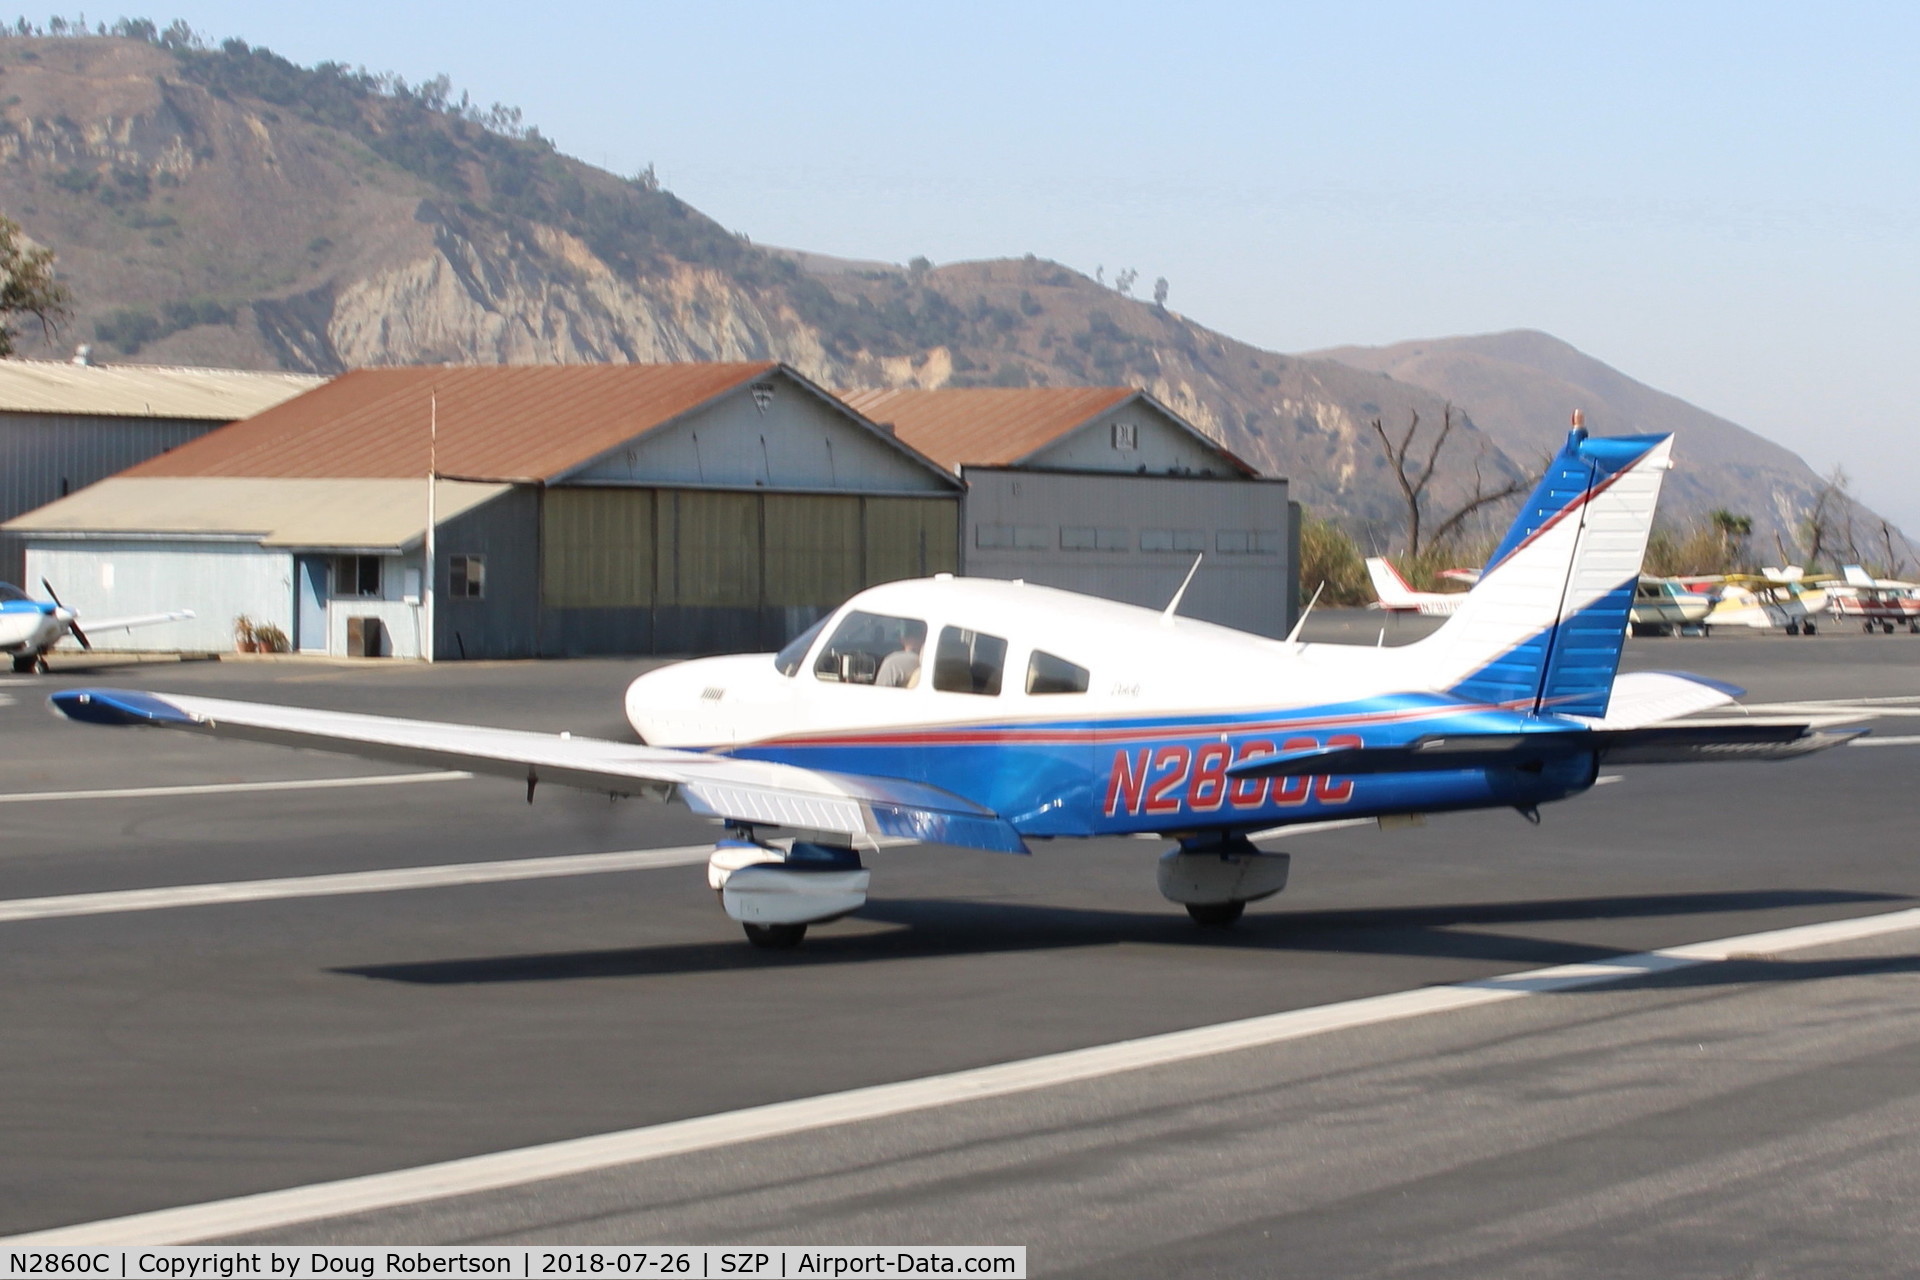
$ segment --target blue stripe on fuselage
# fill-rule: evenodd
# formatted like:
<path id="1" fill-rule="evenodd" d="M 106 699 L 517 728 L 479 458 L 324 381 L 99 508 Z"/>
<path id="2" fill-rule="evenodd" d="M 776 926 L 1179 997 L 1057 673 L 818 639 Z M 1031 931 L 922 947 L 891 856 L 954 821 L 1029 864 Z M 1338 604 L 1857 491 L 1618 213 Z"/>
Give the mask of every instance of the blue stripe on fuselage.
<path id="1" fill-rule="evenodd" d="M 1251 829 L 1331 817 L 1542 803 L 1584 789 L 1592 780 L 1592 757 L 1556 761 L 1537 773 L 1504 768 L 1343 778 L 1332 776 L 1233 780 L 1225 774 L 1229 765 L 1280 751 L 1322 746 L 1391 746 L 1442 733 L 1508 733 L 1577 727 L 1570 722 L 1484 708 L 1433 695 L 1401 695 L 1341 705 L 1201 716 L 933 727 L 752 744 L 729 754 L 835 772 L 909 778 L 961 795 L 1002 815 L 1025 836 L 1085 836 L 1203 828 Z"/>

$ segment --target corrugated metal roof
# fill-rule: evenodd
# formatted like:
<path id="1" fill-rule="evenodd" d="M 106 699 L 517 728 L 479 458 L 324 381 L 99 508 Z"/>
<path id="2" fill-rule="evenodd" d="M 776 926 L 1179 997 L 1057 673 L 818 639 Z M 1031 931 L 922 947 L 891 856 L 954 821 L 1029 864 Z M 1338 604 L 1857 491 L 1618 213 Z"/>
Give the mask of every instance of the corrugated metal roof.
<path id="1" fill-rule="evenodd" d="M 134 467 L 128 476 L 421 477 L 428 468 L 430 402 L 437 396 L 438 472 L 492 480 L 544 481 L 558 476 L 734 389 L 782 369 L 770 363 L 403 367 L 353 370 L 306 394 Z"/>
<path id="2" fill-rule="evenodd" d="M 954 472 L 962 465 L 1013 465 L 1140 393 L 1130 387 L 1096 388 L 993 388 L 899 389 L 837 392 L 840 398 L 869 419 L 893 426 L 899 438 Z"/>
<path id="3" fill-rule="evenodd" d="M 324 378 L 308 375 L 205 368 L 153 366 L 94 366 L 52 361 L 0 360 L 0 412 L 24 412 L 84 416 L 144 417 L 228 422 L 250 417 L 321 385 Z"/>
<path id="4" fill-rule="evenodd" d="M 226 477 L 120 477 L 108 479 L 4 524 L 0 529 L 17 534 L 65 534 L 231 536 L 258 538 L 263 545 L 324 548 L 403 548 L 421 539 L 426 525 L 425 479 L 334 479 Z M 511 485 L 442 481 L 437 485 L 437 517 L 442 524 L 511 489 Z"/>

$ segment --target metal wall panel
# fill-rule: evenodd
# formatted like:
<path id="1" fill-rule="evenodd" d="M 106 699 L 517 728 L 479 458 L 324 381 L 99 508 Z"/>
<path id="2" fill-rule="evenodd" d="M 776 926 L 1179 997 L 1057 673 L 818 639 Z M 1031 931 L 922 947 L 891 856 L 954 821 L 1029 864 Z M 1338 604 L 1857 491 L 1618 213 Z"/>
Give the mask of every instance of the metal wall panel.
<path id="1" fill-rule="evenodd" d="M 1154 608 L 1164 608 L 1199 554 L 1205 557 L 1182 603 L 1181 614 L 1269 636 L 1286 635 L 1298 595 L 1293 521 L 1286 481 L 967 468 L 962 563 L 970 576 L 1024 580 Z"/>
<path id="2" fill-rule="evenodd" d="M 760 605 L 762 553 L 758 494 L 719 491 L 663 490 L 659 492 L 659 566 L 655 603 L 657 607 L 756 608 Z"/>
<path id="3" fill-rule="evenodd" d="M 234 620 L 242 613 L 257 622 L 273 624 L 293 635 L 292 554 L 245 543 L 203 541 L 112 541 L 90 539 L 83 542 L 29 541 L 26 570 L 36 584 L 43 575 L 52 582 L 64 602 L 78 610 L 83 628 L 88 617 L 126 616 L 184 608 L 196 610 L 194 620 L 89 636 L 101 649 L 149 651 L 228 651 L 234 646 Z"/>
<path id="4" fill-rule="evenodd" d="M 542 564 L 540 551 L 541 495 L 531 488 L 520 487 L 441 525 L 435 545 L 439 562 L 435 610 L 436 656 L 442 660 L 461 658 L 525 658 L 539 655 L 539 607 Z M 484 594 L 478 599 L 455 598 L 449 594 L 449 560 L 456 555 L 481 556 L 485 566 Z"/>
<path id="5" fill-rule="evenodd" d="M 32 510 L 202 435 L 225 424 L 209 421 L 0 412 L 0 522 Z M 17 581 L 26 575 L 21 560 L 24 541 L 12 536 L 0 536 L 0 580 Z"/>

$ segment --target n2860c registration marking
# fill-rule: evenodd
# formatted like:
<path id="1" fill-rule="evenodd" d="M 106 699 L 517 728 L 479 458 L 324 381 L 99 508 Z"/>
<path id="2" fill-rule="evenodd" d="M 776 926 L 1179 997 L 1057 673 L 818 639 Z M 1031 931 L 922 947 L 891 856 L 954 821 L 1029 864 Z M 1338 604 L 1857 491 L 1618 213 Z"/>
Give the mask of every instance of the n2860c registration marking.
<path id="1" fill-rule="evenodd" d="M 1234 747 L 1222 741 L 1199 745 L 1173 744 L 1115 751 L 1112 759 L 1104 806 L 1105 815 L 1199 815 L 1236 810 L 1254 811 L 1267 806 L 1287 807 L 1305 805 L 1310 798 L 1324 804 L 1343 804 L 1353 796 L 1353 781 L 1325 775 L 1232 779 L 1226 772 L 1231 765 L 1275 754 L 1329 747 L 1360 747 L 1363 741 L 1355 734 L 1335 734 L 1324 739 L 1302 736 L 1276 741 L 1250 738 Z"/>

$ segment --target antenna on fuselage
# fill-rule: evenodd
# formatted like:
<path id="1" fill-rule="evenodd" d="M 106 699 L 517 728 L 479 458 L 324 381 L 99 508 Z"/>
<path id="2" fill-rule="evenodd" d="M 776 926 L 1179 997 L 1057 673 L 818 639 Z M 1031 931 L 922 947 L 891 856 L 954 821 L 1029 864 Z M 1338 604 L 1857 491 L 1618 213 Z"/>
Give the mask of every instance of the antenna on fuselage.
<path id="1" fill-rule="evenodd" d="M 1161 620 L 1162 626 L 1172 626 L 1179 605 L 1204 558 L 1204 552 L 1198 554 L 1181 585 L 1164 611 Z"/>
<path id="2" fill-rule="evenodd" d="M 1296 643 L 1307 620 L 1324 589 L 1325 585 L 1324 579 L 1317 588 L 1294 626 L 1286 637 L 1286 643 L 1291 644 Z"/>

